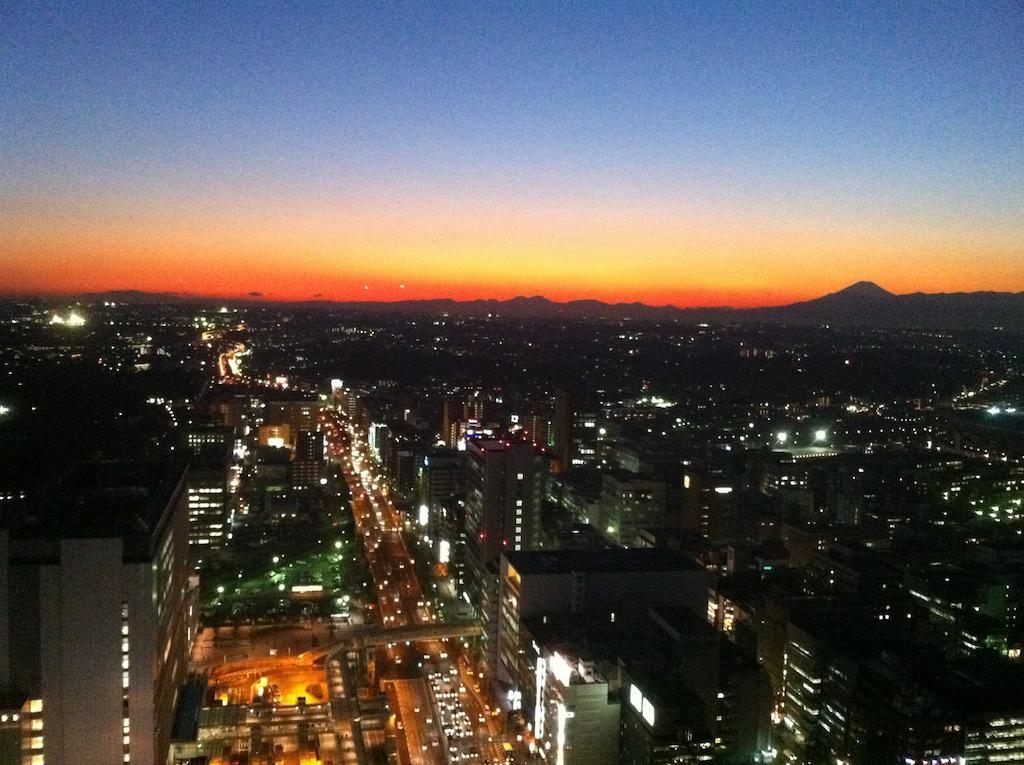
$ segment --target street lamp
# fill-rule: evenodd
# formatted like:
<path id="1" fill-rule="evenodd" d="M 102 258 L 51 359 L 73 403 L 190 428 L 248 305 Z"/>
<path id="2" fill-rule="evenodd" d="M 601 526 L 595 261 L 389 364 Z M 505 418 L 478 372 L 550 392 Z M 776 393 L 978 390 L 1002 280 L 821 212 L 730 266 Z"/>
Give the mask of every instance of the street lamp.
<path id="1" fill-rule="evenodd" d="M 816 442 L 823 442 L 827 440 L 828 434 L 827 430 L 823 429 L 819 429 L 815 431 L 814 438 Z"/>
<path id="2" fill-rule="evenodd" d="M 781 431 L 776 434 L 777 441 L 781 444 L 785 444 L 788 441 L 789 435 L 786 431 Z"/>

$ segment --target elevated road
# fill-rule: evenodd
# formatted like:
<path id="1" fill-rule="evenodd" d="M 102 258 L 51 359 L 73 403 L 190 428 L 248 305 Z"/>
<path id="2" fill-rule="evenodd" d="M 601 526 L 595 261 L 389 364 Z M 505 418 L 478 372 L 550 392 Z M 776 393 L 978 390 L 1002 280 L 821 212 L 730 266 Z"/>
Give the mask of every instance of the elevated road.
<path id="1" fill-rule="evenodd" d="M 337 640 L 322 647 L 304 652 L 308 656 L 328 656 L 357 640 L 366 646 L 378 646 L 403 642 L 419 642 L 480 636 L 483 628 L 476 621 L 464 620 L 455 622 L 406 625 L 395 627 L 385 627 L 375 624 L 356 625 L 346 628 L 336 629 L 335 634 Z"/>

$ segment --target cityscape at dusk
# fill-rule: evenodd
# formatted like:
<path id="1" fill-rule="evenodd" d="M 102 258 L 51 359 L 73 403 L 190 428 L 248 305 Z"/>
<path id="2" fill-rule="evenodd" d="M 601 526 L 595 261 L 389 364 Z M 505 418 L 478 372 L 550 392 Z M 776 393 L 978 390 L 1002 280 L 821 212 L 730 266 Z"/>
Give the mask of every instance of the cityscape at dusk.
<path id="1" fill-rule="evenodd" d="M 702 4 L 330 4 L 296 8 L 231 3 L 198 5 L 9 3 L 4 7 L 0 183 L 2 291 L 26 295 L 136 289 L 238 297 L 254 291 L 275 299 L 509 298 L 520 295 L 677 305 L 772 305 L 814 297 L 866 278 L 896 293 L 1024 289 L 1024 133 L 1020 5 L 998 3 Z"/>
<path id="2" fill-rule="evenodd" d="M 132 2 L 0 2 L 0 765 L 1024 765 L 1024 6 L 1019 2 Z"/>

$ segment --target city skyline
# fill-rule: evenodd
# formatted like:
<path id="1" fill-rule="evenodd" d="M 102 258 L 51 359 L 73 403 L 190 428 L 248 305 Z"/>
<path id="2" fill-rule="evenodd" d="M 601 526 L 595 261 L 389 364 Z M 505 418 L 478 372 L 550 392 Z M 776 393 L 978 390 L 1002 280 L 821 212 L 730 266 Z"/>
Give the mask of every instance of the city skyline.
<path id="1" fill-rule="evenodd" d="M 975 765 L 1024 761 L 1024 159 L 1024 5 L 1020 0 L 640 2 L 158 2 L 0 2 L 0 765 Z"/>
<path id="2" fill-rule="evenodd" d="M 5 292 L 58 294 L 127 289 L 283 300 L 505 299 L 520 295 L 657 304 L 762 306 L 813 298 L 865 279 L 897 293 L 1024 289 L 1024 195 L 1018 182 L 1024 168 L 1019 6 L 1001 5 L 691 8 L 651 5 L 581 10 L 533 4 L 514 9 L 408 5 L 387 9 L 255 9 L 236 6 L 182 10 L 122 6 L 114 24 L 100 7 L 6 9 L 0 198 Z"/>

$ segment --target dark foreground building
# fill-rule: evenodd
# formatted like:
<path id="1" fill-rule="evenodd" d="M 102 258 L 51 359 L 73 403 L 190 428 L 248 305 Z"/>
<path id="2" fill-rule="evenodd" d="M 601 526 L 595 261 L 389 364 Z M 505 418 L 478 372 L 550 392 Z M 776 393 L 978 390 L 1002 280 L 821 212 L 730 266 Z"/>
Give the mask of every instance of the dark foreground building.
<path id="1" fill-rule="evenodd" d="M 188 525 L 185 471 L 162 463 L 103 463 L 74 472 L 45 504 L 12 521 L 0 534 L 0 718 L 0 761 L 36 765 L 78 765 L 82 763 L 163 763 L 166 758 L 176 696 L 187 671 L 187 653 L 194 631 L 188 573 Z"/>

